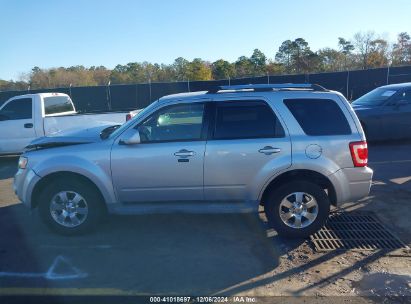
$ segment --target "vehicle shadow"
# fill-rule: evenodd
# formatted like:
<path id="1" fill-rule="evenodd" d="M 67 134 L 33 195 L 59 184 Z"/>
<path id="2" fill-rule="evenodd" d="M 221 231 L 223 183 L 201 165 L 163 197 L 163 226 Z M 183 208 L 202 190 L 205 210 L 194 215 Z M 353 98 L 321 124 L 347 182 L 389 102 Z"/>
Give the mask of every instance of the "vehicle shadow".
<path id="1" fill-rule="evenodd" d="M 0 296 L 2 288 L 9 286 L 17 287 L 21 286 L 26 287 L 28 281 L 35 279 L 35 287 L 40 283 L 46 288 L 49 287 L 49 282 L 45 279 L 47 270 L 52 262 L 45 259 L 36 249 L 39 244 L 33 242 L 29 232 L 32 231 L 33 220 L 31 219 L 30 212 L 21 204 L 15 204 L 0 208 L 0 229 L 1 233 L 0 242 Z M 39 233 L 38 229 L 34 229 L 35 233 Z"/>
<path id="2" fill-rule="evenodd" d="M 23 286 L 100 288 L 106 287 L 155 295 L 210 295 L 244 282 L 256 279 L 278 267 L 280 256 L 300 245 L 302 241 L 285 241 L 278 237 L 268 238 L 266 229 L 258 217 L 249 214 L 205 215 L 174 214 L 168 215 L 113 216 L 95 231 L 89 234 L 75 237 L 60 236 L 52 233 L 40 223 L 37 214 L 30 215 L 18 205 L 0 208 L 0 229 L 7 232 L 0 242 L 0 250 L 6 258 L 2 260 L 7 262 L 7 271 L 24 269 L 24 272 L 45 272 L 57 256 L 62 256 L 87 277 L 71 280 L 45 280 L 41 278 L 33 280 L 9 277 L 0 279 L 0 286 L 14 286 L 23 284 Z M 24 251 L 24 265 L 19 262 L 23 255 L 14 257 L 9 244 L 15 250 Z M 39 266 L 33 268 L 31 264 Z"/>
<path id="3" fill-rule="evenodd" d="M 0 180 L 5 179 L 7 179 L 13 177 L 17 171 L 17 164 L 18 156 L 0 156 Z"/>

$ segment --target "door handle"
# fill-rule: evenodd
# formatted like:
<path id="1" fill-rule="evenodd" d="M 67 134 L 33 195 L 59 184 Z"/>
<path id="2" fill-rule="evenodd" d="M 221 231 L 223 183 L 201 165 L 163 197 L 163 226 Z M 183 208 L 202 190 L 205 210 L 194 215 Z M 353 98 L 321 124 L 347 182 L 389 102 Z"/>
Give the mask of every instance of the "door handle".
<path id="1" fill-rule="evenodd" d="M 272 154 L 281 152 L 281 149 L 279 148 L 275 148 L 271 146 L 266 146 L 263 148 L 258 150 L 258 152 L 262 153 L 266 155 L 270 155 Z"/>
<path id="2" fill-rule="evenodd" d="M 194 151 L 190 151 L 185 149 L 183 149 L 179 151 L 174 153 L 174 154 L 176 157 L 180 157 L 185 158 L 190 157 L 195 155 L 195 152 Z"/>
<path id="3" fill-rule="evenodd" d="M 33 123 L 26 123 L 25 125 L 24 123 L 24 128 L 33 128 Z"/>

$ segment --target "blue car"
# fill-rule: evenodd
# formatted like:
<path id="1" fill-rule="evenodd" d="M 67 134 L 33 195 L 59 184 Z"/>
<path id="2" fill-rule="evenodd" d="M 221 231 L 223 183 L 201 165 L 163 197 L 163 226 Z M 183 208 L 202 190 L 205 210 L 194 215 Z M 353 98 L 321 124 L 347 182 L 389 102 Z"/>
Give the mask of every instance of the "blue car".
<path id="1" fill-rule="evenodd" d="M 388 140 L 411 139 L 411 83 L 405 83 L 388 85 L 377 88 L 364 95 L 353 102 L 352 106 L 361 122 L 367 138 L 367 140 L 374 141 Z"/>

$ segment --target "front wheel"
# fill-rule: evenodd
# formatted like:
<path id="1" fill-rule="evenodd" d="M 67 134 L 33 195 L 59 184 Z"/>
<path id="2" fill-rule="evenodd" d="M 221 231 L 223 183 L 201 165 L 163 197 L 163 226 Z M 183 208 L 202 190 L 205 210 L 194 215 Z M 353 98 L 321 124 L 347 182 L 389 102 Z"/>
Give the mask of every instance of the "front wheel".
<path id="1" fill-rule="evenodd" d="M 52 183 L 44 189 L 39 198 L 39 207 L 40 215 L 44 222 L 53 230 L 61 234 L 68 235 L 80 234 L 92 230 L 101 219 L 104 213 L 104 208 L 102 207 L 101 196 L 90 185 L 82 183 L 79 181 L 69 179 L 67 180 L 58 180 Z"/>
<path id="2" fill-rule="evenodd" d="M 307 237 L 320 229 L 324 224 L 328 217 L 330 210 L 330 203 L 327 195 L 321 187 L 313 183 L 304 181 L 295 181 L 283 185 L 271 192 L 265 204 L 265 212 L 269 225 L 277 231 L 279 235 L 294 238 L 302 238 Z"/>

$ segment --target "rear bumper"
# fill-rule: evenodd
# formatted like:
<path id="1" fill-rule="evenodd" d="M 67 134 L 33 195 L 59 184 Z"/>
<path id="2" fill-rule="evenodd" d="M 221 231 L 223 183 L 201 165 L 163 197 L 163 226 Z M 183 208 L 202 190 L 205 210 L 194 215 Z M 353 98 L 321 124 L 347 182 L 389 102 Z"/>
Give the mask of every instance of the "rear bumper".
<path id="1" fill-rule="evenodd" d="M 364 197 L 368 196 L 372 182 L 373 170 L 368 167 L 356 167 L 354 168 L 347 168 L 341 169 L 330 175 L 329 178 L 334 186 L 336 193 L 337 204 L 351 201 L 355 201 Z"/>

